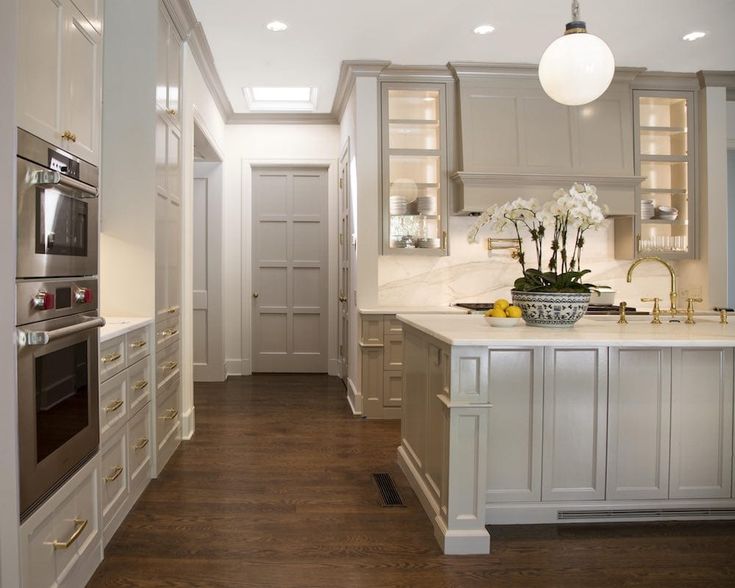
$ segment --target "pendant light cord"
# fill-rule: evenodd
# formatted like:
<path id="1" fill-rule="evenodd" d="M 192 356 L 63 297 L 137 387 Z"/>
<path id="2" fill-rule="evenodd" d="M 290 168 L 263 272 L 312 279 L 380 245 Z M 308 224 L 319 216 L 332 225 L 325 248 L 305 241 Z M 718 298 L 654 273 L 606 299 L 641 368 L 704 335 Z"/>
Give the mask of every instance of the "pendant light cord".
<path id="1" fill-rule="evenodd" d="M 579 1 L 577 0 L 573 0 L 572 5 L 572 21 L 578 21 L 580 20 L 579 16 L 580 12 Z"/>

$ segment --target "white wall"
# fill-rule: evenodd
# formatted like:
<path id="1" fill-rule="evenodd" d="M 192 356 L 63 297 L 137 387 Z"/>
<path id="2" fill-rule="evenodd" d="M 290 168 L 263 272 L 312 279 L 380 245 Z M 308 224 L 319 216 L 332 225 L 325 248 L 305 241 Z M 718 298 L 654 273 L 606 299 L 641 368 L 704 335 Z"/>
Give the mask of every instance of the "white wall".
<path id="1" fill-rule="evenodd" d="M 339 127 L 335 125 L 228 125 L 225 130 L 225 188 L 223 246 L 225 271 L 224 278 L 225 301 L 224 308 L 226 370 L 228 375 L 249 374 L 252 368 L 250 343 L 252 298 L 251 293 L 251 217 L 252 201 L 251 164 L 271 164 L 276 163 L 295 164 L 318 163 L 329 167 L 329 267 L 332 268 L 329 287 L 329 310 L 330 324 L 328 348 L 331 368 L 336 362 L 336 294 L 337 160 L 339 152 Z"/>
<path id="2" fill-rule="evenodd" d="M 3 82 L 0 86 L 0 208 L 4 211 L 0 216 L 0 299 L 4 302 L 0 307 L 0 362 L 0 456 L 0 551 L 0 587 L 5 588 L 14 588 L 20 585 L 19 574 L 19 541 L 18 532 L 19 514 L 18 441 L 15 330 L 15 246 L 16 190 L 15 185 L 16 143 L 15 98 L 16 40 L 16 28 L 17 0 L 0 0 L 0 78 Z"/>

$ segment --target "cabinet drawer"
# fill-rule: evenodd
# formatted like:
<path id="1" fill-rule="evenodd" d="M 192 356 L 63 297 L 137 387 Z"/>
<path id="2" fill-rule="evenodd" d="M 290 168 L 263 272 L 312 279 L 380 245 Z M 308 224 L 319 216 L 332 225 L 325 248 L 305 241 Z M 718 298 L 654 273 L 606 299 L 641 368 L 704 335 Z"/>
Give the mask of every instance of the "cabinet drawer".
<path id="1" fill-rule="evenodd" d="M 180 315 L 180 308 L 177 304 L 172 306 L 168 306 L 158 309 L 156 313 L 156 323 L 158 324 L 168 319 L 176 317 L 177 319 Z"/>
<path id="2" fill-rule="evenodd" d="M 127 390 L 128 386 L 127 373 L 123 372 L 104 382 L 100 386 L 99 414 L 100 428 L 100 440 L 102 444 L 127 420 L 128 410 L 128 397 Z"/>
<path id="3" fill-rule="evenodd" d="M 89 556 L 101 560 L 99 524 L 98 495 L 99 456 L 96 456 L 68 481 L 20 527 L 23 585 L 32 588 L 69 585 L 83 585 L 87 580 L 75 581 L 86 572 L 77 568 L 88 562 Z"/>
<path id="4" fill-rule="evenodd" d="M 129 413 L 134 414 L 150 400 L 151 390 L 153 386 L 151 381 L 150 364 L 150 357 L 146 357 L 126 370 L 127 378 L 127 387 L 129 403 Z"/>
<path id="5" fill-rule="evenodd" d="M 126 364 L 126 355 L 125 336 L 121 336 L 109 340 L 100 344 L 100 360 L 99 377 L 101 382 L 103 382 L 122 370 Z"/>
<path id="6" fill-rule="evenodd" d="M 383 344 L 383 319 L 381 314 L 376 316 L 362 316 L 361 321 L 361 331 L 360 342 L 364 345 L 379 345 Z"/>
<path id="7" fill-rule="evenodd" d="M 178 377 L 166 386 L 165 390 L 157 404 L 156 421 L 156 430 L 157 474 L 161 471 L 179 444 L 180 418 L 178 413 L 179 405 L 179 399 L 180 381 Z"/>
<path id="8" fill-rule="evenodd" d="M 167 347 L 157 354 L 157 365 L 156 369 L 157 389 L 160 390 L 166 383 L 179 376 L 180 370 L 180 361 L 179 344 L 175 343 Z"/>
<path id="9" fill-rule="evenodd" d="M 126 464 L 127 436 L 126 431 L 123 427 L 101 450 L 100 481 L 100 506 L 102 514 L 102 525 L 104 529 L 110 522 L 124 504 L 128 494 L 128 476 Z"/>
<path id="10" fill-rule="evenodd" d="M 384 346 L 384 352 L 383 356 L 384 360 L 384 368 L 387 370 L 401 370 L 403 366 L 403 334 L 391 334 L 389 335 L 385 335 Z"/>
<path id="11" fill-rule="evenodd" d="M 402 334 L 403 332 L 402 322 L 392 316 L 386 316 L 384 319 L 384 335 L 398 334 Z"/>
<path id="12" fill-rule="evenodd" d="M 171 343 L 180 339 L 180 317 L 176 316 L 168 317 L 159 321 L 156 326 L 156 348 L 159 350 Z"/>
<path id="13" fill-rule="evenodd" d="M 128 445 L 128 468 L 131 492 L 150 478 L 151 452 L 154 445 L 151 443 L 150 424 L 150 413 L 151 409 L 149 404 L 133 417 L 129 421 L 127 429 Z"/>
<path id="14" fill-rule="evenodd" d="M 383 406 L 388 407 L 400 407 L 402 401 L 403 371 L 384 371 L 383 394 Z"/>
<path id="15" fill-rule="evenodd" d="M 131 332 L 126 335 L 127 353 L 127 365 L 129 366 L 135 363 L 144 357 L 150 354 L 151 350 L 151 330 L 150 326 L 146 326 Z"/>

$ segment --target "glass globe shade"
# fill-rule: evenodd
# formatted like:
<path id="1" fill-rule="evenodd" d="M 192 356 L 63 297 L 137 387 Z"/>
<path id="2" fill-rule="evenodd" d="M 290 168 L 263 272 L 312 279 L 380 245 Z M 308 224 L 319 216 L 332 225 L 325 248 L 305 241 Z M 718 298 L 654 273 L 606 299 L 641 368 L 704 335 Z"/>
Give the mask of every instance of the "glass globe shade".
<path id="1" fill-rule="evenodd" d="M 587 33 L 574 33 L 562 36 L 551 43 L 542 56 L 539 65 L 539 78 L 544 91 L 554 100 L 565 105 L 582 105 L 593 101 L 603 94 L 611 83 L 615 70 L 614 56 L 605 42 L 597 36 Z"/>

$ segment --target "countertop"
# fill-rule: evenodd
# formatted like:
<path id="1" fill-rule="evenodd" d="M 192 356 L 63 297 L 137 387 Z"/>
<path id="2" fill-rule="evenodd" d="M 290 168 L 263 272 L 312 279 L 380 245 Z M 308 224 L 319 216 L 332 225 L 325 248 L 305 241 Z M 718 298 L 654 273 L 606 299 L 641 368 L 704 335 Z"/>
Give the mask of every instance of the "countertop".
<path id="1" fill-rule="evenodd" d="M 458 315 L 467 314 L 467 309 L 451 306 L 387 306 L 363 307 L 359 308 L 359 314 L 376 315 L 384 314 L 388 315 L 399 314 L 435 314 Z"/>
<path id="2" fill-rule="evenodd" d="M 562 329 L 530 327 L 524 324 L 510 328 L 491 327 L 483 316 L 475 315 L 449 316 L 436 315 L 400 314 L 398 320 L 450 345 L 461 346 L 486 346 L 508 345 L 541 346 L 566 346 L 593 345 L 619 347 L 641 346 L 670 347 L 735 347 L 735 321 L 725 325 L 719 324 L 719 317 L 695 317 L 697 324 L 674 323 L 650 324 L 650 317 L 629 317 L 629 325 L 617 325 L 617 316 L 605 317 L 583 318 L 574 327 Z"/>
<path id="3" fill-rule="evenodd" d="M 104 342 L 108 340 L 136 329 L 144 326 L 153 322 L 153 319 L 148 317 L 104 317 L 106 321 L 106 325 L 100 329 L 100 342 Z"/>

